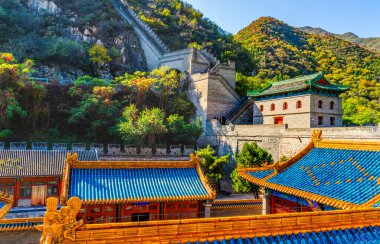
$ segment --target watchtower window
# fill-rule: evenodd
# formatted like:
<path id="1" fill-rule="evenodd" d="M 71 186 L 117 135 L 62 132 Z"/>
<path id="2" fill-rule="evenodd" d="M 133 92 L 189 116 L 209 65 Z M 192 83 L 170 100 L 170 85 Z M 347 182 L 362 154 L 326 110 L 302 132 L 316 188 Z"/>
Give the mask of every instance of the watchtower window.
<path id="1" fill-rule="evenodd" d="M 318 116 L 318 125 L 323 125 L 323 116 Z"/>
<path id="2" fill-rule="evenodd" d="M 288 108 L 288 104 L 289 103 L 285 102 L 283 104 L 283 110 L 287 110 Z"/>
<path id="3" fill-rule="evenodd" d="M 318 108 L 322 108 L 323 104 L 323 101 L 319 100 L 318 103 Z"/>
<path id="4" fill-rule="evenodd" d="M 274 111 L 275 109 L 275 104 L 272 103 L 270 109 L 271 107 L 271 111 Z"/>
<path id="5" fill-rule="evenodd" d="M 262 105 L 260 105 L 260 111 L 263 112 L 264 110 L 264 106 Z"/>
<path id="6" fill-rule="evenodd" d="M 335 104 L 332 100 L 330 103 L 330 108 L 331 110 L 334 109 Z"/>
<path id="7" fill-rule="evenodd" d="M 299 101 L 297 101 L 296 106 L 297 109 L 302 108 L 302 103 L 299 99 Z"/>

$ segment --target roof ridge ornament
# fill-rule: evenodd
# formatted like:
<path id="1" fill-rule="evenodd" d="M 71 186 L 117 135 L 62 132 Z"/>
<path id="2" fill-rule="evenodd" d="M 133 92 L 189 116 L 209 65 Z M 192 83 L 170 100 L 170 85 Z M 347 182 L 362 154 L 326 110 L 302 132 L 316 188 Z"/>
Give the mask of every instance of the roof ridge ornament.
<path id="1" fill-rule="evenodd" d="M 323 140 L 322 139 L 322 130 L 313 130 L 312 133 L 311 138 L 311 140 L 315 146 L 316 145 L 320 142 L 319 141 Z"/>
<path id="2" fill-rule="evenodd" d="M 63 206 L 59 211 L 57 211 L 58 199 L 54 197 L 47 198 L 46 211 L 44 218 L 43 225 L 39 225 L 35 227 L 37 230 L 42 231 L 42 235 L 40 239 L 40 243 L 50 244 L 57 243 L 61 243 L 67 240 L 75 241 L 75 230 L 83 225 L 83 220 L 77 221 L 76 217 L 81 208 L 82 202 L 78 197 L 74 197 L 70 198 L 67 202 L 67 206 Z"/>

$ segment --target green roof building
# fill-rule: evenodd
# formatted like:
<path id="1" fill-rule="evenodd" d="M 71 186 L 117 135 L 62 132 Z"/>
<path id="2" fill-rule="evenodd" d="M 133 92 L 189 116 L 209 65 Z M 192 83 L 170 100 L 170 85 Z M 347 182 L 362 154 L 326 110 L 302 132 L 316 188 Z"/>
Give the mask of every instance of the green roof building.
<path id="1" fill-rule="evenodd" d="M 342 126 L 342 104 L 339 95 L 349 89 L 348 87 L 333 84 L 324 77 L 323 72 L 286 80 L 273 83 L 262 90 L 256 91 L 248 92 L 247 96 L 254 101 L 253 110 L 253 124 L 287 124 L 289 128 L 335 127 Z"/>

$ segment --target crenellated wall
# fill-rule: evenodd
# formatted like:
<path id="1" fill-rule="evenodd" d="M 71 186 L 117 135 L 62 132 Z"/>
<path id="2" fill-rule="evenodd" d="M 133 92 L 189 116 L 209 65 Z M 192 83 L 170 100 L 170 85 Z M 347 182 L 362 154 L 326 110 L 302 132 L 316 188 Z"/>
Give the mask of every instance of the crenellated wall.
<path id="1" fill-rule="evenodd" d="M 255 142 L 260 146 L 266 149 L 272 154 L 275 161 L 279 160 L 283 156 L 288 158 L 295 154 L 302 149 L 309 143 L 313 129 L 314 128 L 301 128 L 303 129 L 288 128 L 284 125 L 244 125 L 222 126 L 216 123 L 215 122 L 214 131 L 219 131 L 213 141 L 216 144 L 213 146 L 219 146 L 219 154 L 224 155 L 228 153 L 233 153 L 239 151 L 246 142 Z M 380 127 L 375 126 L 373 127 L 334 127 L 320 128 L 322 131 L 322 138 L 327 139 L 355 140 L 376 141 L 380 141 Z"/>

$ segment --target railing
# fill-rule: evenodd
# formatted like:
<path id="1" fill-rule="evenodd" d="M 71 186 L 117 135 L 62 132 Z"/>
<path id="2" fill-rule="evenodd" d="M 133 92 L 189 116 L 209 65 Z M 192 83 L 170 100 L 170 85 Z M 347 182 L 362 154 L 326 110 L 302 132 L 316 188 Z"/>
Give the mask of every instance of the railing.
<path id="1" fill-rule="evenodd" d="M 111 2 L 119 14 L 124 18 L 134 27 L 138 28 L 143 31 L 144 34 L 153 41 L 155 45 L 159 48 L 162 53 L 163 54 L 170 51 L 169 49 L 164 43 L 150 27 L 140 19 L 137 15 L 130 7 L 126 1 L 115 0 L 111 0 Z"/>
<path id="2" fill-rule="evenodd" d="M 228 113 L 224 116 L 226 120 L 230 120 L 234 114 L 240 110 L 245 108 L 245 106 L 247 106 L 250 102 L 250 101 L 247 97 L 243 97 L 237 106 L 236 106 Z"/>
<path id="3" fill-rule="evenodd" d="M 55 82 L 57 79 L 60 84 L 65 84 L 72 83 L 72 80 L 62 79 L 49 78 L 39 77 L 28 77 L 28 79 L 32 81 L 36 81 L 46 83 L 50 83 L 53 79 Z"/>

